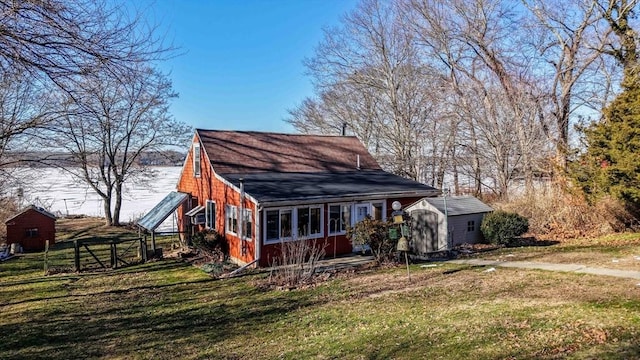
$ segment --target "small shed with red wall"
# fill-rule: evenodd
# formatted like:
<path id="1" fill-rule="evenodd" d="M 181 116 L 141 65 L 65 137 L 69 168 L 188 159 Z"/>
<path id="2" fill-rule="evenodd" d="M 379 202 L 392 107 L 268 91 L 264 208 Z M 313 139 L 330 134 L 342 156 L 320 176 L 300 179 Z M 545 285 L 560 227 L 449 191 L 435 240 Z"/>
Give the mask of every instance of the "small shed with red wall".
<path id="1" fill-rule="evenodd" d="M 19 243 L 25 251 L 39 251 L 45 249 L 46 240 L 48 240 L 51 247 L 55 242 L 55 228 L 56 216 L 42 208 L 31 205 L 5 221 L 7 232 L 7 244 Z"/>

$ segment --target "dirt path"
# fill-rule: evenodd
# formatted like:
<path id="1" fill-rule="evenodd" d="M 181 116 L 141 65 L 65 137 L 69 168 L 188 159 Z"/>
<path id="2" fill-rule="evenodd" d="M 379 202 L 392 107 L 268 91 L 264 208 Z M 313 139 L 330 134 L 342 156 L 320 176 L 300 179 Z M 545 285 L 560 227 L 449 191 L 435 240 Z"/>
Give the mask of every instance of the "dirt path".
<path id="1" fill-rule="evenodd" d="M 474 259 L 464 259 L 460 260 L 452 260 L 448 263 L 463 264 L 478 266 L 487 266 L 504 267 L 530 269 L 535 269 L 551 271 L 570 272 L 609 276 L 634 279 L 640 279 L 640 271 L 611 269 L 607 268 L 594 267 L 577 264 L 565 264 L 549 263 L 522 261 L 501 261 Z"/>

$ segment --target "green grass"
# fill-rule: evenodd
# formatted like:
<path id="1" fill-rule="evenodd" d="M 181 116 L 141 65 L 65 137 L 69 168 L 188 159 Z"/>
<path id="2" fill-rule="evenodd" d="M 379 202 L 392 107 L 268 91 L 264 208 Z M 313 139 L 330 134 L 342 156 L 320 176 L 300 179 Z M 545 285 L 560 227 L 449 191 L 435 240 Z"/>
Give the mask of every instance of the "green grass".
<path id="1" fill-rule="evenodd" d="M 550 246 L 536 246 L 505 248 L 474 255 L 474 257 L 487 259 L 517 261 L 515 260 L 557 263 L 570 263 L 625 270 L 633 270 L 640 271 L 640 233 L 624 233 L 604 236 L 597 238 L 581 238 L 562 241 Z"/>
<path id="2" fill-rule="evenodd" d="M 420 359 L 424 358 L 519 359 L 620 359 L 640 357 L 640 299 L 637 281 L 596 276 L 500 268 L 492 272 L 484 272 L 485 268 L 443 264 L 428 268 L 412 265 L 410 283 L 404 268 L 370 271 L 348 275 L 338 275 L 315 287 L 290 291 L 264 290 L 265 274 L 217 281 L 196 268 L 177 260 L 162 260 L 109 271 L 42 276 L 42 254 L 28 254 L 0 265 L 0 332 L 4 335 L 0 347 L 0 359 L 74 358 L 233 359 L 343 359 Z"/>

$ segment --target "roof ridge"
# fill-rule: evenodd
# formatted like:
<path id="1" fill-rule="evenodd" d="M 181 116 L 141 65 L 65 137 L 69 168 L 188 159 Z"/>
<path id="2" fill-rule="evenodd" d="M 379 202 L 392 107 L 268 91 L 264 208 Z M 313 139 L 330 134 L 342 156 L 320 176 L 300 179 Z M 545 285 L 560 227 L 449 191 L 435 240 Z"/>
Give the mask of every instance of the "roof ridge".
<path id="1" fill-rule="evenodd" d="M 200 131 L 211 132 L 217 132 L 221 133 L 223 132 L 234 133 L 257 134 L 268 134 L 290 136 L 305 136 L 328 137 L 333 137 L 358 138 L 354 135 L 342 135 L 338 134 L 334 135 L 330 134 L 313 134 L 295 133 L 291 133 L 268 131 L 244 130 L 231 130 L 213 129 L 209 129 L 195 128 L 196 132 L 202 132 Z"/>

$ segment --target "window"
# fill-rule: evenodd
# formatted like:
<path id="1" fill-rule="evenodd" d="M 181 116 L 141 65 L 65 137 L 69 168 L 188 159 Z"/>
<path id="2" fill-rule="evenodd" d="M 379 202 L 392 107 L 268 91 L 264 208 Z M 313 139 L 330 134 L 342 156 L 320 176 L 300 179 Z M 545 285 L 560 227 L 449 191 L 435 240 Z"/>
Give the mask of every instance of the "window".
<path id="1" fill-rule="evenodd" d="M 292 209 L 286 210 L 280 210 L 280 224 L 279 229 L 280 227 L 279 236 L 281 238 L 287 238 L 292 237 Z"/>
<path id="2" fill-rule="evenodd" d="M 279 241 L 306 238 L 317 238 L 323 236 L 323 205 L 310 205 L 290 208 L 270 209 L 265 211 L 265 229 L 264 231 L 266 243 L 274 243 Z"/>
<path id="3" fill-rule="evenodd" d="M 350 219 L 351 217 L 351 205 L 342 204 L 340 205 L 329 205 L 329 234 L 337 234 L 346 232 L 347 226 L 351 225 Z"/>
<path id="4" fill-rule="evenodd" d="M 279 210 L 267 210 L 266 213 L 266 241 L 272 241 L 280 239 L 279 232 Z"/>
<path id="5" fill-rule="evenodd" d="M 296 208 L 297 216 L 297 237 L 314 237 L 322 233 L 321 226 L 322 221 L 321 218 L 322 208 L 319 206 L 315 206 L 311 207 L 302 207 Z"/>
<path id="6" fill-rule="evenodd" d="M 26 237 L 37 237 L 38 235 L 38 228 L 28 228 L 30 229 L 26 229 Z"/>
<path id="7" fill-rule="evenodd" d="M 193 146 L 193 169 L 194 177 L 200 177 L 201 175 L 201 159 L 200 144 L 198 143 L 194 143 Z"/>
<path id="8" fill-rule="evenodd" d="M 372 203 L 372 214 L 371 214 L 373 219 L 376 220 L 384 221 L 386 217 L 384 213 L 384 205 L 383 201 L 378 203 Z"/>
<path id="9" fill-rule="evenodd" d="M 249 209 L 243 209 L 243 234 L 244 238 L 251 239 L 252 237 L 253 224 L 252 217 L 252 211 Z"/>
<path id="10" fill-rule="evenodd" d="M 226 205 L 225 217 L 226 227 L 226 232 L 236 235 L 237 235 L 238 231 L 238 224 L 237 207 L 235 206 L 230 205 Z"/>
<path id="11" fill-rule="evenodd" d="M 210 200 L 207 200 L 205 209 L 206 223 L 206 228 L 211 229 L 215 229 L 215 223 L 216 225 L 215 218 L 216 214 L 215 213 L 216 205 L 215 207 L 215 202 Z"/>
<path id="12" fill-rule="evenodd" d="M 468 221 L 467 226 L 467 232 L 474 232 L 475 230 L 475 221 Z"/>

